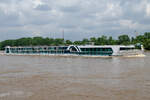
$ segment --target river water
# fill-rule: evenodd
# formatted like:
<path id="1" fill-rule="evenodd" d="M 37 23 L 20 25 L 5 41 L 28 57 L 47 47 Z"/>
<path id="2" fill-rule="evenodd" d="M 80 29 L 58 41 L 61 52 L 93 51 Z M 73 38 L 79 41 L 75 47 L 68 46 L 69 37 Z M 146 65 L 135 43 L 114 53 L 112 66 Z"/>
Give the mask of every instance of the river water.
<path id="1" fill-rule="evenodd" d="M 119 57 L 101 58 L 94 58 L 72 57 L 57 57 L 35 56 L 0 56 L 0 100 L 150 100 L 150 52 L 146 52 L 146 57 L 132 58 Z"/>

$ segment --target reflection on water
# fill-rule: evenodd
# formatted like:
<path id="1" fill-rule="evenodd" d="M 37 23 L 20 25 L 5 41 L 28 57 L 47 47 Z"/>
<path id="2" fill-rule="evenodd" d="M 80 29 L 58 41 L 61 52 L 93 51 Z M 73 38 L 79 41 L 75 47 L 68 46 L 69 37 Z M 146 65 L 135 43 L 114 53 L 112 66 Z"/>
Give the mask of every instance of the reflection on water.
<path id="1" fill-rule="evenodd" d="M 123 58 L 119 57 L 103 58 L 93 58 L 71 57 L 55 57 L 33 56 L 0 56 L 0 99 L 9 100 L 24 100 L 28 99 L 33 100 L 49 100 L 48 98 L 55 100 L 70 100 L 84 99 L 85 100 L 150 100 L 150 69 L 150 53 L 146 53 L 147 56 L 143 58 L 127 58 L 123 57 Z M 21 96 L 17 95 L 7 95 L 12 91 L 23 91 L 21 95 L 29 93 L 33 95 L 26 96 L 28 95 Z"/>

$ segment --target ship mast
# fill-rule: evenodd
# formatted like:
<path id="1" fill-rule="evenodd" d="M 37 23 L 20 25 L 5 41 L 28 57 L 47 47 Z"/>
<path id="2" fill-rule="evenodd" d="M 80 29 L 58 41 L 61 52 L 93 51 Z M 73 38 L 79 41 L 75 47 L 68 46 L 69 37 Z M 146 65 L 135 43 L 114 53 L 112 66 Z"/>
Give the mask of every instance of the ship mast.
<path id="1" fill-rule="evenodd" d="M 138 33 L 135 29 L 136 38 L 138 35 Z"/>
<path id="2" fill-rule="evenodd" d="M 64 38 L 64 30 L 63 28 L 62 35 L 63 43 L 65 41 Z"/>

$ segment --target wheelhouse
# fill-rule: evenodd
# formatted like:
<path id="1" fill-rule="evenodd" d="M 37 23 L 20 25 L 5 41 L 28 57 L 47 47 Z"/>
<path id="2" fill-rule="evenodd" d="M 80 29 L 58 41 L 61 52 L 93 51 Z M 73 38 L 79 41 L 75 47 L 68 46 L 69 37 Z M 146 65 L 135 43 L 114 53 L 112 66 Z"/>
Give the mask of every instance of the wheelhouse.
<path id="1" fill-rule="evenodd" d="M 135 48 L 135 46 L 120 46 L 119 50 L 122 51 L 134 50 Z"/>

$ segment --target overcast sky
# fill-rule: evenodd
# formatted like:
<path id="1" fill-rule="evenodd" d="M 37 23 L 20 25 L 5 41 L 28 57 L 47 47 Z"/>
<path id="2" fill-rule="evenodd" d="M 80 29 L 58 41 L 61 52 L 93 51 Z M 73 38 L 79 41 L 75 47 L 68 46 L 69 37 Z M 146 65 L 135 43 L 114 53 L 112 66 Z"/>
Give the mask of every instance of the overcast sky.
<path id="1" fill-rule="evenodd" d="M 0 41 L 7 39 L 13 39 L 22 37 L 26 37 L 41 36 L 46 37 L 61 38 L 63 30 L 65 34 L 65 39 L 78 40 L 95 36 L 97 37 L 103 35 L 111 36 L 116 37 L 121 34 L 127 34 L 131 36 L 135 35 L 134 31 L 137 30 L 141 34 L 150 31 L 150 0 L 0 0 Z"/>

